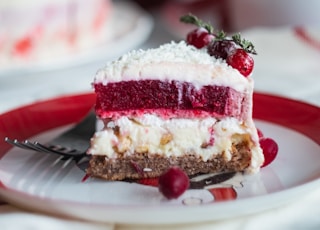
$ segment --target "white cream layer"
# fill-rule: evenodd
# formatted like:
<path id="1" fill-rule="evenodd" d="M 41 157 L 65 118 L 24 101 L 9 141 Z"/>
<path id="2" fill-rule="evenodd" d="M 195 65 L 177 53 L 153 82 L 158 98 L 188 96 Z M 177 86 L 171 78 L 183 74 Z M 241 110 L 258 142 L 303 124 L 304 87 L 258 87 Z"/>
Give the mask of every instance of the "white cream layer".
<path id="1" fill-rule="evenodd" d="M 174 119 L 164 120 L 154 115 L 146 115 L 141 117 L 129 119 L 128 117 L 122 117 L 114 121 L 110 121 L 105 129 L 96 133 L 92 139 L 91 147 L 87 154 L 98 155 L 104 155 L 110 158 L 117 158 L 119 153 L 125 155 L 129 155 L 135 152 L 142 153 L 147 152 L 150 154 L 156 153 L 166 156 L 180 156 L 185 153 L 197 153 L 205 162 L 214 155 L 223 152 L 226 160 L 230 160 L 232 143 L 240 142 L 239 135 L 248 134 L 254 143 L 258 143 L 258 138 L 253 123 L 247 124 L 240 124 L 238 120 L 234 118 L 226 118 L 219 121 L 213 118 L 197 119 Z M 247 170 L 252 171 L 257 170 L 264 160 L 261 149 L 255 145 L 252 150 L 252 158 L 251 167 Z M 119 128 L 117 135 L 114 131 L 115 126 Z"/>
<path id="2" fill-rule="evenodd" d="M 207 53 L 206 49 L 198 49 L 182 41 L 178 43 L 173 42 L 165 44 L 156 49 L 140 50 L 134 50 L 124 55 L 118 60 L 108 63 L 103 69 L 99 70 L 95 77 L 94 83 L 101 83 L 106 84 L 110 82 L 114 82 L 136 80 L 143 80 L 145 79 L 154 80 L 158 79 L 163 80 L 173 80 L 191 82 L 198 88 L 204 85 L 208 85 L 229 86 L 240 92 L 247 91 L 251 91 L 253 87 L 252 79 L 249 77 L 245 77 L 237 70 L 228 65 L 224 60 L 215 58 Z"/>

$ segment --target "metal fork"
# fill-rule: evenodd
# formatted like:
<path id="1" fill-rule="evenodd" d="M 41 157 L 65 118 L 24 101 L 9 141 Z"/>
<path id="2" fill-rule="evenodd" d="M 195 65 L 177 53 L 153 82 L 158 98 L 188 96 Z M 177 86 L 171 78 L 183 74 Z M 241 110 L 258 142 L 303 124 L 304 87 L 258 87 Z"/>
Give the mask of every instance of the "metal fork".
<path id="1" fill-rule="evenodd" d="M 78 164 L 85 162 L 90 158 L 86 154 L 86 150 L 89 148 L 90 140 L 95 131 L 96 123 L 96 116 L 93 111 L 90 111 L 88 115 L 80 122 L 75 126 L 69 130 L 68 130 L 48 143 L 46 144 L 42 144 L 36 141 L 32 142 L 33 141 L 26 140 L 20 141 L 16 139 L 10 139 L 9 137 L 5 137 L 5 141 L 10 144 L 17 147 L 28 150 L 59 155 L 65 157 L 61 159 L 67 159 L 72 158 Z"/>

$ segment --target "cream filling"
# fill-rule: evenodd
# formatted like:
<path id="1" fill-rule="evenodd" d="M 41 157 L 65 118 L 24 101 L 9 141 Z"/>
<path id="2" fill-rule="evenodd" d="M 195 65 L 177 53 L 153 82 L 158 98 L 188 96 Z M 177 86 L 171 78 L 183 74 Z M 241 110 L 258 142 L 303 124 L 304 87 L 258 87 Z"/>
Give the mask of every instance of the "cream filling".
<path id="1" fill-rule="evenodd" d="M 213 155 L 223 153 L 226 160 L 231 160 L 231 149 L 233 144 L 239 143 L 246 134 L 252 139 L 253 143 L 258 143 L 258 139 L 253 121 L 245 124 L 241 123 L 235 118 L 225 118 L 219 121 L 214 118 L 196 119 L 184 119 L 178 118 L 165 120 L 153 115 L 147 114 L 141 117 L 129 118 L 124 116 L 114 121 L 110 121 L 104 129 L 95 133 L 91 141 L 91 147 L 88 151 L 88 154 L 97 155 L 104 155 L 110 158 L 116 158 L 120 155 L 130 155 L 136 153 L 161 154 L 167 157 L 174 156 L 180 156 L 186 153 L 191 153 L 199 155 L 205 161 L 213 157 Z M 258 145 L 254 145 L 252 151 L 252 159 L 251 166 L 249 170 L 253 171 L 261 165 L 263 161 L 262 151 Z"/>

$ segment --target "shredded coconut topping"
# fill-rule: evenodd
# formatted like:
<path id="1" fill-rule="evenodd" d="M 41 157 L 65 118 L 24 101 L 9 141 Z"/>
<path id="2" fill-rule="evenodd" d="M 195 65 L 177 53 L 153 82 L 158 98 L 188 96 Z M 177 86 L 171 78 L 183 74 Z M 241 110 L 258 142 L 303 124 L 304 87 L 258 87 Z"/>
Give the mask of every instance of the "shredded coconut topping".
<path id="1" fill-rule="evenodd" d="M 183 41 L 177 42 L 179 43 L 173 42 L 162 45 L 157 48 L 145 50 L 134 50 L 124 55 L 117 60 L 110 62 L 96 74 L 94 82 L 97 83 L 107 84 L 109 82 L 114 82 L 135 80 L 152 79 L 186 81 L 191 82 L 200 87 L 204 85 L 213 84 L 233 87 L 237 90 L 242 91 L 247 88 L 248 82 L 252 82 L 250 78 L 244 78 L 238 71 L 227 64 L 225 60 L 219 59 L 209 55 L 205 49 L 198 49 L 190 45 L 188 45 Z"/>

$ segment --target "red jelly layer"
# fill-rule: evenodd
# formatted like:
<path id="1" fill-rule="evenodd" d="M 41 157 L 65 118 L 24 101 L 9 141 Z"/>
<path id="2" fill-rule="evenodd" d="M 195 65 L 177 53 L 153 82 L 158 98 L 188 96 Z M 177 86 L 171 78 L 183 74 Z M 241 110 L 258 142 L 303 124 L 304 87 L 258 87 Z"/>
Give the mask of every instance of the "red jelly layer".
<path id="1" fill-rule="evenodd" d="M 101 83 L 93 85 L 97 96 L 96 107 L 96 113 L 102 118 L 112 118 L 124 115 L 129 116 L 139 115 L 145 113 L 149 113 L 156 114 L 163 117 L 187 117 L 185 118 L 210 116 L 221 117 L 230 116 L 240 118 L 246 117 L 248 109 L 248 105 L 247 95 L 236 91 L 229 87 L 209 85 L 198 89 L 192 84 L 187 82 L 151 80 L 143 80 L 139 81 L 127 81 L 112 83 L 105 85 Z"/>

